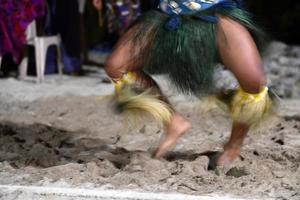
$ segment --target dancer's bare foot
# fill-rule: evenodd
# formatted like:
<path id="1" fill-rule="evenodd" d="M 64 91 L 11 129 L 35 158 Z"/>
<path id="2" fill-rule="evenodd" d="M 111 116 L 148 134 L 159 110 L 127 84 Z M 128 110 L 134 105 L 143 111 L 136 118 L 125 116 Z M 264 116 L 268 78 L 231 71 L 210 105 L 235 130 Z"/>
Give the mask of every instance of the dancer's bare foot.
<path id="1" fill-rule="evenodd" d="M 234 121 L 232 128 L 232 132 L 229 140 L 225 146 L 224 147 L 224 151 L 218 156 L 216 161 L 216 165 L 221 166 L 228 165 L 232 163 L 239 155 L 242 147 L 243 142 L 246 136 L 249 129 L 249 125 L 241 123 L 235 122 Z"/>
<path id="2" fill-rule="evenodd" d="M 191 125 L 188 121 L 178 114 L 174 114 L 171 119 L 170 123 L 166 126 L 166 133 L 163 137 L 157 150 L 154 155 L 155 158 L 159 158 L 163 156 L 177 141 L 182 135 L 186 133 L 186 132 L 191 126 Z"/>
<path id="3" fill-rule="evenodd" d="M 236 159 L 237 159 L 240 154 L 240 148 L 238 147 L 236 148 L 231 148 L 226 150 L 226 149 L 217 157 L 216 164 L 218 166 L 225 166 L 229 165 Z"/>

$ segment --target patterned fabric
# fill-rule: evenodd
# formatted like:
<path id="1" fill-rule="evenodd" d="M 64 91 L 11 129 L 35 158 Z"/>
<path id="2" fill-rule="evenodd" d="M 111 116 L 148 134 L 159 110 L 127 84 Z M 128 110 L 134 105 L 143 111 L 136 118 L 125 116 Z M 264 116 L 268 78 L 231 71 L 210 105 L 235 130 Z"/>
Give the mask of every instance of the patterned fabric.
<path id="1" fill-rule="evenodd" d="M 242 0 L 160 0 L 159 7 L 160 10 L 172 16 L 181 15 L 191 14 L 195 14 L 201 11 L 202 11 L 216 7 L 229 8 L 237 8 L 235 7 L 241 8 L 242 6 Z M 217 18 L 213 15 L 208 15 L 206 16 L 202 16 L 198 19 L 201 19 L 208 22 L 215 23 L 217 22 Z M 179 23 L 177 23 L 173 25 L 167 25 L 167 28 L 172 29 L 177 27 Z M 170 20 L 174 21 L 174 18 Z"/>
<path id="2" fill-rule="evenodd" d="M 227 9 L 240 8 L 242 7 L 242 0 L 160 0 L 159 7 L 160 10 L 165 13 L 169 15 L 170 15 L 170 20 L 166 23 L 165 28 L 169 30 L 173 30 L 176 29 L 180 26 L 181 20 L 180 16 L 183 15 L 194 15 L 201 12 L 218 8 L 223 8 Z M 211 23 L 217 23 L 218 19 L 217 18 L 213 13 L 213 15 L 209 14 L 211 15 L 202 15 L 195 18 Z"/>
<path id="3" fill-rule="evenodd" d="M 106 3 L 107 13 L 106 13 L 108 21 L 108 29 L 109 33 L 115 33 L 122 34 L 137 18 L 141 13 L 141 9 L 140 2 L 139 0 L 107 0 Z"/>
<path id="4" fill-rule="evenodd" d="M 200 11 L 205 10 L 217 4 L 225 2 L 227 0 L 161 0 L 159 6 L 160 9 L 164 12 L 168 14 L 193 14 Z"/>
<path id="5" fill-rule="evenodd" d="M 30 22 L 31 22 L 36 18 L 40 16 L 44 15 L 45 7 L 44 0 L 0 0 L 0 56 L 8 53 L 12 53 L 15 61 L 18 62 L 20 61 L 22 54 L 22 48 L 26 40 L 25 31 Z"/>

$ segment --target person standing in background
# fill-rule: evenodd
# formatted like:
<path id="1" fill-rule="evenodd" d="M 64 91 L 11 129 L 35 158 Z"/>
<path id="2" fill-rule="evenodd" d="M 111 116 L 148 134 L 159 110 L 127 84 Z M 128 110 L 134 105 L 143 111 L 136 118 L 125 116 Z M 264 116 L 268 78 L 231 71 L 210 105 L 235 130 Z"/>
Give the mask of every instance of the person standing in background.
<path id="1" fill-rule="evenodd" d="M 80 26 L 80 21 L 79 4 L 78 0 L 47 0 L 49 7 L 49 14 L 50 22 L 46 25 L 45 30 L 46 34 L 51 35 L 60 34 L 62 41 L 62 60 L 64 67 L 64 73 L 72 75 L 78 75 L 82 73 L 81 49 L 80 40 L 81 35 Z M 55 53 L 51 50 L 48 56 L 48 60 L 46 69 L 46 73 L 54 73 L 56 66 L 55 57 Z"/>
<path id="2" fill-rule="evenodd" d="M 104 15 L 103 15 L 105 19 L 101 19 L 106 22 L 107 26 L 106 26 L 108 34 L 113 35 L 117 38 L 122 35 L 137 18 L 141 13 L 141 2 L 138 0 L 93 0 L 93 4 L 96 9 L 100 12 L 104 13 Z"/>
<path id="3" fill-rule="evenodd" d="M 29 24 L 34 20 L 44 15 L 45 13 L 45 4 L 44 0 L 21 0 L 17 1 L 7 0 L 1 0 L 0 3 L 0 54 L 1 60 L 9 64 L 3 68 L 4 74 L 6 74 L 11 70 L 11 66 L 15 64 L 15 71 L 17 67 L 16 64 L 20 63 L 23 56 L 23 48 L 26 42 L 26 36 L 25 32 Z M 12 60 L 8 61 L 5 59 Z"/>

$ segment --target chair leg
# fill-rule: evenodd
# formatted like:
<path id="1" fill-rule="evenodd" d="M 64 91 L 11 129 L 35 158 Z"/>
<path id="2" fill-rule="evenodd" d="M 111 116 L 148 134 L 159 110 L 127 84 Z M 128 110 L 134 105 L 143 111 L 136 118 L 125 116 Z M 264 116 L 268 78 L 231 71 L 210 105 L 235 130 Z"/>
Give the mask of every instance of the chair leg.
<path id="1" fill-rule="evenodd" d="M 2 58 L 0 55 L 0 70 L 1 70 Z"/>
<path id="2" fill-rule="evenodd" d="M 35 56 L 36 63 L 37 81 L 39 83 L 43 82 L 44 80 L 45 67 L 46 57 L 47 47 L 44 43 L 42 39 L 36 38 L 35 41 L 35 48 L 36 58 Z"/>
<path id="3" fill-rule="evenodd" d="M 18 67 L 19 69 L 18 68 L 19 72 L 19 78 L 21 79 L 25 79 L 26 75 L 27 77 L 28 62 L 28 57 L 24 57 Z"/>
<path id="4" fill-rule="evenodd" d="M 57 46 L 57 61 L 58 71 L 60 79 L 61 81 L 62 79 L 63 71 L 63 67 L 61 53 L 60 45 L 58 43 Z"/>
<path id="5" fill-rule="evenodd" d="M 35 41 L 35 55 L 36 71 L 37 79 L 36 79 L 38 83 L 41 81 L 41 72 L 40 68 L 41 62 L 41 47 L 40 40 L 36 38 Z"/>
<path id="6" fill-rule="evenodd" d="M 44 43 L 43 46 L 43 48 L 41 54 L 42 52 L 41 58 L 41 62 L 40 60 L 41 66 L 41 82 L 44 82 L 45 76 L 46 61 L 48 46 L 47 47 Z"/>

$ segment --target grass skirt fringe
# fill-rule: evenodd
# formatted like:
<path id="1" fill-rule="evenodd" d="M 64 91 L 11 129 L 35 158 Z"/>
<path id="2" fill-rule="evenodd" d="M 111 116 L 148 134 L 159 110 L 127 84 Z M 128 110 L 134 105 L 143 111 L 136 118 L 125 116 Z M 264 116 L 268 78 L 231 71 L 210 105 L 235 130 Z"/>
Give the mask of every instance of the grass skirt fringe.
<path id="1" fill-rule="evenodd" d="M 214 90 L 213 81 L 214 68 L 218 61 L 218 55 L 216 45 L 216 34 L 217 24 L 203 21 L 198 17 L 209 15 L 214 15 L 218 14 L 227 16 L 247 27 L 253 35 L 258 35 L 261 31 L 253 24 L 247 12 L 237 8 L 230 9 L 220 8 L 215 8 L 212 10 L 208 10 L 192 15 L 184 15 L 180 16 L 180 24 L 178 28 L 169 31 L 165 26 L 170 19 L 170 15 L 157 11 L 150 11 L 142 15 L 138 20 L 125 35 L 119 44 L 122 44 L 129 42 L 132 47 L 131 58 L 132 65 L 133 64 L 142 66 L 145 70 L 151 73 L 166 73 L 177 88 L 184 93 L 199 95 L 211 93 Z"/>

